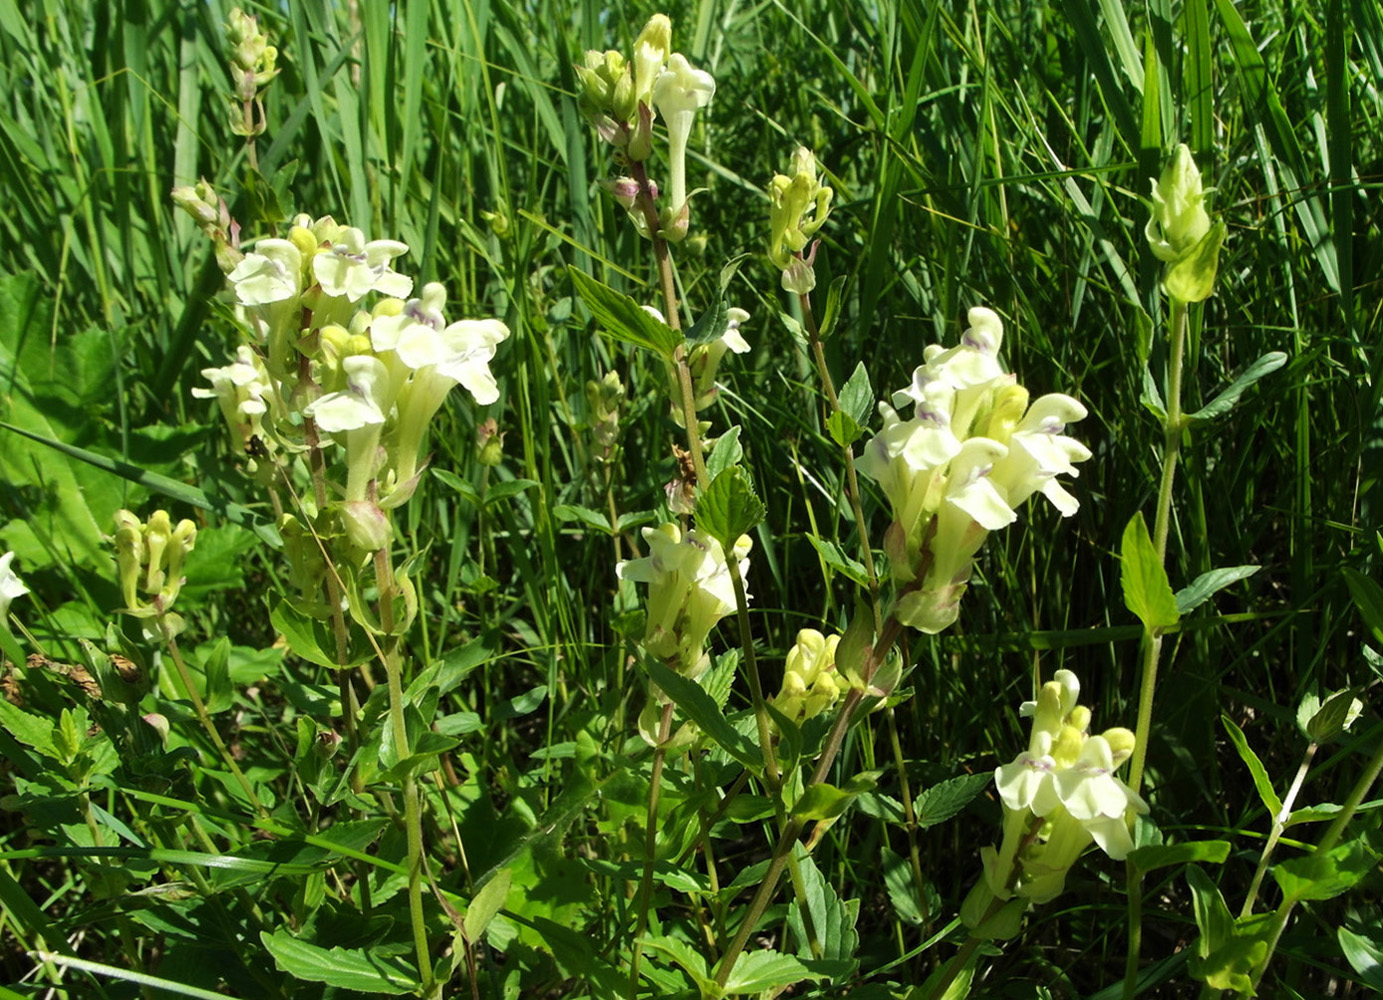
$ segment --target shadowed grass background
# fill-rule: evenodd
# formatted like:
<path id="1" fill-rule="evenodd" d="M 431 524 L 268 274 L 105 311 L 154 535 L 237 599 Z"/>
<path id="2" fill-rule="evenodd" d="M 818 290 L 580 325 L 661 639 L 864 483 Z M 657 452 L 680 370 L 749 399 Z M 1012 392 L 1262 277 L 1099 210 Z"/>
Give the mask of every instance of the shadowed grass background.
<path id="1" fill-rule="evenodd" d="M 1217 566 L 1263 567 L 1204 607 L 1165 663 L 1149 765 L 1153 816 L 1168 832 L 1187 827 L 1233 836 L 1250 857 L 1269 823 L 1238 760 L 1217 750 L 1220 711 L 1237 718 L 1275 775 L 1285 779 L 1303 748 L 1290 723 L 1302 692 L 1367 681 L 1358 622 L 1338 568 L 1376 572 L 1380 460 L 1380 328 L 1383 24 L 1372 0 L 1286 4 L 1213 2 L 671 3 L 675 47 L 716 76 L 719 90 L 692 137 L 693 230 L 675 258 L 690 315 L 707 303 L 723 263 L 747 252 L 729 299 L 750 311 L 751 354 L 726 361 L 716 430 L 740 421 L 748 466 L 768 508 L 749 581 L 767 688 L 798 627 L 844 624 L 852 585 L 829 572 L 806 536 L 859 546 L 809 365 L 777 313 L 790 307 L 764 257 L 768 183 L 800 142 L 813 148 L 837 190 L 818 263 L 819 291 L 846 276 L 842 320 L 826 351 L 838 383 L 863 360 L 879 396 L 905 383 L 929 342 L 954 343 L 970 305 L 988 304 L 1006 319 L 1005 362 L 1034 393 L 1068 391 L 1092 411 L 1075 432 L 1094 452 L 1074 487 L 1082 510 L 1066 524 L 1041 502 L 989 543 L 954 630 L 910 645 L 914 698 L 896 709 L 914 789 L 1012 757 L 1027 738 L 1012 707 L 1029 695 L 1034 670 L 1076 669 L 1100 725 L 1133 724 L 1138 647 L 1118 584 L 1117 542 L 1126 521 L 1153 500 L 1161 427 L 1140 402 L 1164 362 L 1158 268 L 1143 239 L 1149 185 L 1174 142 L 1189 142 L 1230 228 L 1216 295 L 1193 313 L 1186 410 L 1194 410 L 1267 350 L 1290 356 L 1229 415 L 1192 432 L 1176 494 L 1169 568 L 1174 588 Z M 8 400 L 17 367 L 36 388 L 32 405 L 0 401 L 5 420 L 250 503 L 215 415 L 189 392 L 236 340 L 211 248 L 167 193 L 204 175 L 228 201 L 246 239 L 275 233 L 292 213 L 325 214 L 412 247 L 407 269 L 448 286 L 450 316 L 502 316 L 515 332 L 495 360 L 502 400 L 482 413 L 454 403 L 434 432 L 435 464 L 483 492 L 517 479 L 537 484 L 482 508 L 431 478 L 407 510 L 408 541 L 423 550 L 421 661 L 479 642 L 483 664 L 443 700 L 442 713 L 479 713 L 458 765 L 470 800 L 489 799 L 504 829 L 523 830 L 555 797 L 564 755 L 583 732 L 612 760 L 645 698 L 618 629 L 613 562 L 640 543 L 633 527 L 612 540 L 572 508 L 626 514 L 654 509 L 674 468 L 661 366 L 601 337 L 568 285 L 567 263 L 651 302 L 651 256 L 599 182 L 617 171 L 575 109 L 572 64 L 586 47 L 627 49 L 651 9 L 548 1 L 249 5 L 281 52 L 255 174 L 231 132 L 220 2 L 0 3 L 0 269 L 15 278 L 0 291 Z M 155 503 L 148 491 L 6 434 L 0 456 L 0 542 L 17 550 L 37 602 L 20 613 L 57 659 L 77 659 L 71 636 L 99 637 L 116 599 L 101 538 L 116 507 Z M 1086 995 L 1122 975 L 1122 875 L 1099 859 L 1077 869 L 1067 895 L 1033 915 L 1024 946 L 1006 949 L 990 996 Z M 858 814 L 834 828 L 816 861 L 845 897 L 860 897 L 862 975 L 909 956 L 878 980 L 918 981 L 946 948 L 912 953 L 925 936 L 886 885 L 879 850 L 908 853 L 904 833 Z M 87 956 L 116 965 L 159 967 L 149 941 L 85 923 L 89 866 L 1 863 Z M 255 648 L 273 643 L 262 594 L 276 589 L 276 554 L 243 544 L 244 563 L 194 610 L 195 629 Z M 933 889 L 927 930 L 943 925 L 980 869 L 973 844 L 997 838 L 997 807 L 984 802 L 920 839 Z M 608 942 L 626 907 L 618 879 L 577 869 L 526 913 L 570 920 Z M 247 760 L 284 774 L 293 732 L 271 683 L 239 698 L 255 722 L 240 736 Z M 627 388 L 621 459 L 606 471 L 592 439 L 584 385 L 612 369 Z M 1195 936 L 1188 895 L 1173 882 L 1150 901 L 1145 954 L 1160 959 Z M 592 799 L 566 833 L 566 855 L 622 852 L 618 807 Z M 583 995 L 576 973 L 513 950 L 527 995 Z M 257 961 L 246 900 L 222 903 L 220 946 L 248 967 Z M 891 752 L 872 721 L 841 757 L 840 775 L 887 764 Z M 440 794 L 434 804 L 434 876 L 465 888 Z M 1282 976 L 1308 994 L 1334 975 L 1289 936 Z M 490 415 L 505 435 L 505 463 L 486 473 L 475 460 L 475 424 Z M 1328 762 L 1313 792 L 1337 802 L 1359 766 L 1349 753 Z M 33 963 L 7 948 L 5 970 L 16 982 Z M 5 819 L 7 849 L 28 846 L 24 830 Z M 1253 866 L 1225 868 L 1228 897 Z M 28 918 L 4 898 L 5 918 L 22 929 Z M 473 810 L 461 833 L 490 836 Z M 38 701 L 56 714 L 64 695 L 52 689 Z M 876 545 L 885 515 L 867 501 Z"/>

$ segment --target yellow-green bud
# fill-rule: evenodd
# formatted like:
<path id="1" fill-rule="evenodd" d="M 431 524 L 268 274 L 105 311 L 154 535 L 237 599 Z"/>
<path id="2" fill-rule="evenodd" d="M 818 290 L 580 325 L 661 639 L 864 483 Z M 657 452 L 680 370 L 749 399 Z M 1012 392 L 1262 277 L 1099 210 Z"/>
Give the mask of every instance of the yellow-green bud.
<path id="1" fill-rule="evenodd" d="M 650 18 L 635 41 L 633 65 L 633 99 L 651 107 L 653 86 L 666 65 L 671 49 L 671 21 L 665 14 L 657 13 Z"/>
<path id="2" fill-rule="evenodd" d="M 1176 260 L 1192 249 L 1210 230 L 1211 221 L 1205 209 L 1201 175 L 1187 146 L 1181 143 L 1159 179 L 1152 186 L 1153 210 L 1146 228 L 1146 235 L 1154 254 L 1164 261 Z"/>

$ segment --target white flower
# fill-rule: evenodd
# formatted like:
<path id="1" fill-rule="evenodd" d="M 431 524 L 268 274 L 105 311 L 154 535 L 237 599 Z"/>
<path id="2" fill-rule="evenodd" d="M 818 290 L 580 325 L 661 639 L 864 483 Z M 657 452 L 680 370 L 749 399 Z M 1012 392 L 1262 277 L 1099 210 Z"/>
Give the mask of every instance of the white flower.
<path id="1" fill-rule="evenodd" d="M 303 413 L 315 420 L 319 429 L 328 433 L 340 433 L 383 424 L 386 418 L 384 406 L 389 381 L 387 369 L 379 359 L 369 355 L 354 355 L 344 359 L 341 364 L 346 377 L 346 389 L 322 396 L 307 406 Z"/>
<path id="2" fill-rule="evenodd" d="M 366 243 L 360 229 L 348 227 L 342 230 L 337 241 L 327 250 L 318 253 L 312 257 L 313 272 L 323 291 L 330 296 L 344 296 L 351 302 L 355 302 L 371 291 L 398 298 L 405 298 L 412 289 L 412 278 L 391 271 L 389 261 L 409 251 L 407 245 L 397 241 L 377 240 Z"/>
<path id="3" fill-rule="evenodd" d="M 669 139 L 668 157 L 670 181 L 669 206 L 674 217 L 680 212 L 686 200 L 685 167 L 686 148 L 696 110 L 709 104 L 716 90 L 714 78 L 707 72 L 693 68 L 681 53 L 673 53 L 668 59 L 667 66 L 658 77 L 653 89 L 653 103 L 666 122 Z"/>
<path id="4" fill-rule="evenodd" d="M 951 625 L 971 574 L 974 557 L 988 533 L 1016 521 L 1018 507 L 1035 492 L 1044 493 L 1065 517 L 1075 512 L 1079 504 L 1055 479 L 1059 474 L 1075 474 L 1074 463 L 1091 457 L 1086 447 L 1063 433 L 1066 423 L 1084 418 L 1085 408 L 1071 397 L 1052 393 L 1027 408 L 1028 392 L 1001 368 L 997 354 L 1003 339 L 1003 323 L 993 311 L 979 306 L 968 311 L 969 325 L 956 347 L 928 346 L 908 385 L 892 393 L 891 404 L 878 404 L 884 427 L 865 444 L 857 469 L 880 484 L 890 503 L 895 523 L 884 540 L 895 585 L 910 585 L 894 611 L 900 622 L 932 634 Z"/>
<path id="5" fill-rule="evenodd" d="M 253 252 L 246 255 L 227 276 L 234 288 L 238 301 L 244 306 L 259 306 L 292 299 L 300 293 L 301 255 L 297 247 L 287 239 L 274 239 L 259 240 Z"/>
<path id="6" fill-rule="evenodd" d="M 1082 443 L 1064 434 L 1066 424 L 1084 419 L 1088 411 L 1078 400 L 1062 394 L 1047 394 L 1033 403 L 1013 431 L 1006 460 L 995 464 L 993 479 L 1003 491 L 1009 504 L 1017 507 L 1035 492 L 1043 493 L 1064 518 L 1073 515 L 1079 508 L 1079 503 L 1055 478 L 1062 473 L 1076 478 L 1079 474 L 1073 463 L 1088 460 L 1092 454 Z"/>
<path id="7" fill-rule="evenodd" d="M 212 389 L 192 388 L 192 396 L 199 398 L 215 398 L 226 421 L 236 436 L 238 446 L 243 450 L 252 437 L 262 437 L 262 419 L 274 397 L 274 389 L 262 362 L 248 345 L 241 345 L 236 351 L 236 360 L 221 368 L 207 368 L 200 373 L 212 383 Z"/>
<path id="8" fill-rule="evenodd" d="M 691 675 L 701 666 L 704 644 L 712 626 L 736 608 L 730 565 L 718 540 L 693 529 L 684 535 L 675 523 L 666 523 L 655 528 L 644 528 L 642 534 L 651 551 L 646 558 L 620 562 L 617 566 L 617 577 L 648 584 L 647 619 L 644 646 L 652 654 L 668 661 L 673 668 Z M 739 537 L 732 554 L 743 584 L 747 575 L 752 541 L 746 536 Z"/>
<path id="9" fill-rule="evenodd" d="M 29 594 L 29 590 L 10 567 L 15 556 L 15 552 L 6 552 L 0 559 L 0 623 L 5 622 L 10 604 L 15 598 Z"/>

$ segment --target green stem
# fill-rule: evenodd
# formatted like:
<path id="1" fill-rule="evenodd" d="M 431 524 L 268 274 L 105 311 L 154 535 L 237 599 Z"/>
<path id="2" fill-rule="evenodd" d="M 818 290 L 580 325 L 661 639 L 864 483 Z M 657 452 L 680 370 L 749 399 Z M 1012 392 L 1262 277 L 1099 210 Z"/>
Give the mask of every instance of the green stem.
<path id="1" fill-rule="evenodd" d="M 1284 830 L 1287 818 L 1302 786 L 1311 761 L 1319 745 L 1313 741 L 1308 747 L 1293 783 L 1282 803 L 1282 810 L 1271 818 L 1271 829 L 1240 912 L 1239 919 L 1244 919 L 1252 913 L 1257 894 L 1267 870 L 1270 857 Z"/>
<path id="2" fill-rule="evenodd" d="M 212 721 L 204 703 L 194 684 L 189 671 L 182 657 L 176 639 L 168 637 L 168 649 L 183 685 L 187 691 L 198 719 L 230 771 L 240 784 L 257 815 L 265 817 L 267 813 L 255 794 L 253 787 L 237 764 Z M 161 614 L 157 620 L 161 631 L 165 628 Z"/>
<path id="3" fill-rule="evenodd" d="M 1170 319 L 1171 333 L 1167 377 L 1167 411 L 1164 427 L 1164 448 L 1152 540 L 1160 564 L 1165 567 L 1167 538 L 1169 534 L 1172 490 L 1185 427 L 1182 412 L 1182 377 L 1188 317 L 1188 304 L 1172 298 Z M 1147 630 L 1144 637 L 1138 715 L 1128 785 L 1136 793 L 1140 790 L 1149 739 L 1158 665 L 1162 644 L 1162 634 Z M 1128 900 L 1129 940 L 1124 981 L 1124 999 L 1131 1000 L 1136 991 L 1138 962 L 1141 948 L 1141 870 L 1131 863 L 1125 868 Z"/>
<path id="4" fill-rule="evenodd" d="M 637 999 L 642 949 L 641 939 L 648 923 L 648 913 L 651 902 L 657 843 L 657 817 L 661 788 L 661 777 L 666 755 L 666 745 L 670 737 L 674 704 L 670 701 L 662 708 L 657 745 L 654 749 L 654 754 L 651 774 L 645 833 L 645 862 L 641 881 L 634 939 L 631 950 L 629 998 L 633 1000 Z"/>
<path id="5" fill-rule="evenodd" d="M 630 166 L 632 178 L 640 185 L 636 203 L 643 214 L 650 233 L 663 301 L 665 320 L 673 331 L 681 331 L 681 322 L 668 242 L 659 234 L 659 220 L 646 170 L 642 162 L 632 162 Z M 677 375 L 683 421 L 699 487 L 704 489 L 709 483 L 705 466 L 696 413 L 694 392 L 687 360 L 685 344 L 679 344 L 672 359 Z"/>
<path id="6" fill-rule="evenodd" d="M 879 599 L 879 581 L 874 563 L 872 549 L 866 533 L 857 475 L 851 447 L 842 447 L 841 451 L 846 474 L 846 492 L 860 537 L 862 561 L 866 571 L 874 617 L 875 634 L 881 633 L 883 626 L 882 611 Z M 822 386 L 833 412 L 841 412 L 840 403 L 826 362 L 817 324 L 811 306 L 809 294 L 801 294 L 799 298 L 810 347 Z"/>
<path id="7" fill-rule="evenodd" d="M 388 550 L 381 549 L 375 552 L 375 569 L 379 598 L 380 625 L 386 636 L 383 658 L 388 683 L 390 724 L 398 762 L 407 762 L 412 756 L 407 733 L 399 635 L 395 634 L 394 598 L 396 585 Z M 410 921 L 423 996 L 431 995 L 433 988 L 433 972 L 422 900 L 422 840 L 420 796 L 412 768 L 406 768 L 402 784 L 407 853 L 407 871 Z"/>
<path id="8" fill-rule="evenodd" d="M 735 935 L 716 968 L 716 982 L 724 987 L 738 958 L 776 891 L 778 881 L 804 827 L 804 821 L 792 816 L 784 824 L 765 875 Z M 852 688 L 845 698 L 824 744 L 810 783 L 814 785 L 823 782 L 840 749 L 851 720 L 864 695 L 860 688 Z M 866 686 L 903 630 L 896 618 L 890 617 L 876 643 L 871 649 L 861 672 L 863 681 Z"/>
<path id="9" fill-rule="evenodd" d="M 761 687 L 749 618 L 745 589 L 732 553 L 729 559 L 731 566 L 730 576 L 736 603 L 738 625 L 745 672 L 749 684 L 769 787 L 776 797 L 781 784 L 780 773 L 775 751 L 771 725 Z"/>
<path id="10" fill-rule="evenodd" d="M 1377 731 L 1380 736 L 1379 743 L 1363 773 L 1351 791 L 1336 819 L 1327 830 L 1315 848 L 1315 853 L 1328 852 L 1338 845 L 1349 822 L 1383 770 L 1383 731 Z M 1283 900 L 1275 914 L 1266 954 L 1254 972 L 1251 985 L 1256 991 L 1274 954 L 1297 900 L 1292 897 Z"/>

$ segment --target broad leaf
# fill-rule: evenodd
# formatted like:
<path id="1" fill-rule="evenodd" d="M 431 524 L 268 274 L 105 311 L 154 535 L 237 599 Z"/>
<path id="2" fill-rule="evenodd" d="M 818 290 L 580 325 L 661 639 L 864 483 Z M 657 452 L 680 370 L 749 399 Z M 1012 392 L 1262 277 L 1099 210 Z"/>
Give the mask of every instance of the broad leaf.
<path id="1" fill-rule="evenodd" d="M 511 872 L 506 868 L 496 873 L 475 895 L 466 910 L 464 924 L 467 938 L 472 942 L 477 941 L 485 932 L 494 917 L 504 905 L 511 886 Z"/>
<path id="2" fill-rule="evenodd" d="M 1138 848 L 1130 853 L 1129 858 L 1141 871 L 1148 872 L 1160 868 L 1198 862 L 1221 864 L 1227 859 L 1232 845 L 1228 841 L 1213 840 L 1209 841 L 1195 841 L 1168 845 L 1156 844 Z"/>
<path id="3" fill-rule="evenodd" d="M 726 470 L 714 480 L 708 488 L 699 493 L 696 505 L 696 526 L 719 541 L 730 559 L 729 553 L 740 536 L 753 529 L 763 518 L 766 509 L 755 493 L 748 476 L 741 467 L 735 466 Z"/>
<path id="4" fill-rule="evenodd" d="M 1175 594 L 1175 601 L 1179 615 L 1184 616 L 1205 602 L 1216 592 L 1257 572 L 1261 567 L 1253 565 L 1214 569 L 1200 575 L 1188 586 Z"/>
<path id="5" fill-rule="evenodd" d="M 757 773 L 762 767 L 762 757 L 758 749 L 729 722 L 712 697 L 697 683 L 677 673 L 659 661 L 648 658 L 647 668 L 654 683 L 673 701 L 686 717 L 696 724 L 706 735 L 744 766 Z"/>
<path id="6" fill-rule="evenodd" d="M 1177 604 L 1161 561 L 1158 557 L 1141 512 L 1130 520 L 1123 534 L 1121 550 L 1121 582 L 1126 605 L 1143 623 L 1148 631 L 1153 632 L 1175 625 L 1179 619 Z"/>
<path id="7" fill-rule="evenodd" d="M 725 984 L 725 992 L 730 995 L 760 993 L 802 981 L 826 978 L 820 974 L 812 972 L 796 957 L 769 950 L 759 950 L 740 954 Z"/>
<path id="8" fill-rule="evenodd" d="M 957 814 L 987 787 L 993 783 L 993 773 L 983 773 L 958 776 L 929 787 L 916 798 L 914 809 L 918 827 L 925 828 L 941 823 Z"/>
<path id="9" fill-rule="evenodd" d="M 1270 869 L 1270 873 L 1281 889 L 1286 900 L 1298 901 L 1331 899 L 1344 893 L 1354 886 L 1378 864 L 1379 853 L 1361 836 L 1325 852 L 1320 851 L 1282 863 Z"/>
<path id="10" fill-rule="evenodd" d="M 635 300 L 606 286 L 573 266 L 569 266 L 568 270 L 575 288 L 597 321 L 611 337 L 652 351 L 671 364 L 676 348 L 683 342 L 680 334 L 642 308 Z"/>
<path id="11" fill-rule="evenodd" d="M 273 933 L 261 932 L 260 939 L 273 957 L 278 968 L 296 978 L 369 994 L 402 995 L 415 992 L 419 986 L 416 975 L 399 960 L 379 954 L 378 949 L 349 949 L 334 947 L 329 949 L 295 938 L 285 929 L 281 928 Z"/>

